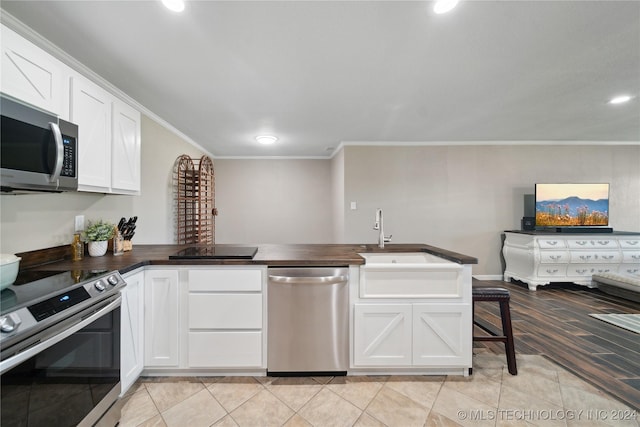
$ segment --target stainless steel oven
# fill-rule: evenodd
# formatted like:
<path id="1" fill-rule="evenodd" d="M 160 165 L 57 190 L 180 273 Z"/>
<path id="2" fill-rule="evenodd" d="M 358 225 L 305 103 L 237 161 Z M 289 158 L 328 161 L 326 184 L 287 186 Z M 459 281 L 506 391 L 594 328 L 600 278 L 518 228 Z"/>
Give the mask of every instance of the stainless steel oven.
<path id="1" fill-rule="evenodd" d="M 119 414 L 109 410 L 117 400 L 120 393 L 120 289 L 126 284 L 117 272 L 76 272 L 41 273 L 52 275 L 33 281 L 16 283 L 2 292 L 2 314 L 0 318 L 1 342 L 0 379 L 1 403 L 0 422 L 1 426 L 93 426 L 99 421 L 104 425 L 117 425 Z M 104 414 L 114 417 L 110 423 L 104 423 Z"/>

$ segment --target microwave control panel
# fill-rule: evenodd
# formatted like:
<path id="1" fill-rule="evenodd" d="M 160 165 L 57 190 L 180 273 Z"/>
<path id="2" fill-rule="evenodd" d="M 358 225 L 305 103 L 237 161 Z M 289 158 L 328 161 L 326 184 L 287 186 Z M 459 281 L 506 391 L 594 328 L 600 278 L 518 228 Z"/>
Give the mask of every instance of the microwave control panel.
<path id="1" fill-rule="evenodd" d="M 63 156 L 63 160 L 62 169 L 60 175 L 68 177 L 76 177 L 76 156 L 77 152 L 76 147 L 76 139 L 65 135 L 62 136 L 64 151 Z"/>

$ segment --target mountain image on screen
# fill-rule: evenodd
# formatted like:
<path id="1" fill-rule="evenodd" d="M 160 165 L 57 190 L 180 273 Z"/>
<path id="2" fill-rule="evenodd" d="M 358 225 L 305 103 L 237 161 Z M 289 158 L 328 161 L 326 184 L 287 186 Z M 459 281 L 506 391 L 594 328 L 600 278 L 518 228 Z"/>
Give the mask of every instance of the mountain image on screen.
<path id="1" fill-rule="evenodd" d="M 548 200 L 536 201 L 536 226 L 604 226 L 608 225 L 608 218 L 609 214 L 608 209 L 609 204 L 608 199 L 601 199 L 597 200 L 585 199 L 576 196 L 572 196 L 558 200 Z"/>

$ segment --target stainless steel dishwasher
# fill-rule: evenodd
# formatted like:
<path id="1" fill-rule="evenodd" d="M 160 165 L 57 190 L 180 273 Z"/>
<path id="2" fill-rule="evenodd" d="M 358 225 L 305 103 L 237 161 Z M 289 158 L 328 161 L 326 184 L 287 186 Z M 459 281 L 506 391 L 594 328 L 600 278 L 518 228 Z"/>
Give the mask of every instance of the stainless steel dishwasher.
<path id="1" fill-rule="evenodd" d="M 348 268 L 268 268 L 268 352 L 267 371 L 268 375 L 345 375 L 348 367 L 348 286 L 349 272 Z"/>

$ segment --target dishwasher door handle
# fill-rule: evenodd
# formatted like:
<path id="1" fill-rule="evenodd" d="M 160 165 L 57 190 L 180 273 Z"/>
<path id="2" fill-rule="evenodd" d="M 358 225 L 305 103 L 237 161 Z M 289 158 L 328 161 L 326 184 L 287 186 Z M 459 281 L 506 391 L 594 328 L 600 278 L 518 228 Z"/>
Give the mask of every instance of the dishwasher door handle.
<path id="1" fill-rule="evenodd" d="M 269 275 L 268 277 L 270 282 L 285 283 L 310 284 L 331 284 L 348 282 L 348 276 L 344 275 L 330 276 L 303 277 L 297 276 L 298 277 L 288 276 Z"/>

